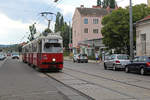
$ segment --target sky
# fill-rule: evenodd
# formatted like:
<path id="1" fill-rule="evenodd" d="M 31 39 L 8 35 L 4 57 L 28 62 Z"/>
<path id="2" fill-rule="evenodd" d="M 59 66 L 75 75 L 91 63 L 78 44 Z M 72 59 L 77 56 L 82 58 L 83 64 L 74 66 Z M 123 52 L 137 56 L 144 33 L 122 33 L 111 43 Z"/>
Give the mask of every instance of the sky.
<path id="1" fill-rule="evenodd" d="M 52 2 L 55 0 L 0 0 L 0 44 L 17 44 L 26 41 L 29 34 L 29 25 L 31 25 L 36 22 L 35 26 L 36 26 L 38 32 L 42 32 L 47 26 L 47 20 L 39 14 L 42 12 L 48 11 L 56 14 L 58 11 L 62 13 L 66 22 L 72 21 L 72 17 L 76 7 L 80 7 L 80 5 L 84 5 L 86 7 L 92 7 L 92 5 L 96 5 L 96 1 L 98 0 L 60 0 L 56 3 Z M 116 0 L 119 6 L 124 7 L 129 5 L 129 0 Z M 133 4 L 133 5 L 143 3 L 147 3 L 147 0 L 132 0 Z M 55 21 L 55 16 L 53 15 L 48 17 L 52 20 L 51 23 L 51 28 L 53 31 L 54 27 Z"/>

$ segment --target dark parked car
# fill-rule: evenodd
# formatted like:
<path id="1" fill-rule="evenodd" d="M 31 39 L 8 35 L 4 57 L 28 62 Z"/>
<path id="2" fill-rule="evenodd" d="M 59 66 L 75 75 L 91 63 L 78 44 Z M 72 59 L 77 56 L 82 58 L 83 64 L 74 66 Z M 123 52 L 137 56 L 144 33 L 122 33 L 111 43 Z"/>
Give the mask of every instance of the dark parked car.
<path id="1" fill-rule="evenodd" d="M 73 62 L 79 62 L 77 63 L 83 62 L 88 63 L 88 58 L 86 54 L 77 54 L 73 56 Z"/>
<path id="2" fill-rule="evenodd" d="M 134 58 L 132 62 L 131 60 L 131 63 L 126 65 L 125 68 L 125 72 L 128 73 L 132 71 L 138 72 L 142 75 L 147 74 L 145 73 L 150 72 L 150 56 L 138 56 Z"/>

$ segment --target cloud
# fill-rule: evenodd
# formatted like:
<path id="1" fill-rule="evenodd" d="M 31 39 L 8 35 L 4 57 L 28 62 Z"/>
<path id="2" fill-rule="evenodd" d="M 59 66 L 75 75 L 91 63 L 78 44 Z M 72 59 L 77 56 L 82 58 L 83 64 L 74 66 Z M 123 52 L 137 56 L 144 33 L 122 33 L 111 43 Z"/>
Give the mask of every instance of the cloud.
<path id="1" fill-rule="evenodd" d="M 29 33 L 26 32 L 29 31 L 29 25 L 31 25 L 31 23 L 23 23 L 22 21 L 18 20 L 17 21 L 15 20 L 10 19 L 9 17 L 4 14 L 0 12 L 0 23 L 1 21 L 0 28 L 0 44 L 14 44 L 22 42 L 25 40 L 27 40 L 27 38 L 29 34 Z M 37 28 L 39 31 L 43 29 L 44 27 L 45 29 L 45 25 L 41 24 L 39 24 L 38 23 Z M 20 40 L 24 37 L 25 37 L 24 40 Z"/>
<path id="2" fill-rule="evenodd" d="M 122 7 L 130 6 L 129 5 L 129 0 L 117 0 L 118 5 Z M 132 0 L 132 4 L 134 5 L 144 3 L 146 4 L 147 2 L 147 0 Z"/>
<path id="3" fill-rule="evenodd" d="M 63 15 L 66 15 L 70 13 L 73 14 L 73 13 L 75 9 L 75 7 L 74 6 L 61 4 L 61 5 L 58 6 L 58 9 L 59 7 L 62 11 Z"/>
<path id="4" fill-rule="evenodd" d="M 57 7 L 61 9 L 64 16 L 68 14 L 72 14 L 72 16 L 74 12 L 76 7 L 80 7 L 80 5 L 84 5 L 86 7 L 92 7 L 92 5 L 96 5 L 96 0 L 74 0 L 76 1 L 69 0 L 71 1 L 68 0 L 68 1 L 61 3 L 63 4 L 58 4 Z"/>

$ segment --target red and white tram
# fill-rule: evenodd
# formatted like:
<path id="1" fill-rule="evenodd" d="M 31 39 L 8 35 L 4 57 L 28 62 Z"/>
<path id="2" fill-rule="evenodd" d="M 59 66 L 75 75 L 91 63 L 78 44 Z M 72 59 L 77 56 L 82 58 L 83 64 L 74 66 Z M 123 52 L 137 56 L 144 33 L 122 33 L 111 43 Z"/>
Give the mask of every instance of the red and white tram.
<path id="1" fill-rule="evenodd" d="M 50 69 L 62 70 L 63 68 L 63 50 L 62 37 L 59 35 L 53 33 L 53 34 L 51 33 L 50 35 L 46 36 L 42 36 L 25 45 L 24 47 L 23 45 L 22 52 L 23 50 L 22 56 L 22 60 L 30 65 L 36 66 L 34 67 L 39 70 L 47 69 L 45 70 Z"/>

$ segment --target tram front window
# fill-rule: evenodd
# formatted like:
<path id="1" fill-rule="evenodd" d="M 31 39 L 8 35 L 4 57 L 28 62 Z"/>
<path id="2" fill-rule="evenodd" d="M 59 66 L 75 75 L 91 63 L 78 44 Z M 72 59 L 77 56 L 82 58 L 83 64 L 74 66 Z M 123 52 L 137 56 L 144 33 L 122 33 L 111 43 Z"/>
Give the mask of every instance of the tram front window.
<path id="1" fill-rule="evenodd" d="M 62 52 L 62 48 L 60 43 L 45 43 L 44 46 L 44 51 L 47 52 L 57 53 Z"/>

